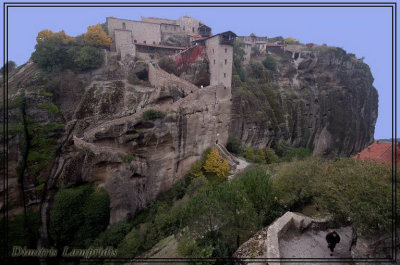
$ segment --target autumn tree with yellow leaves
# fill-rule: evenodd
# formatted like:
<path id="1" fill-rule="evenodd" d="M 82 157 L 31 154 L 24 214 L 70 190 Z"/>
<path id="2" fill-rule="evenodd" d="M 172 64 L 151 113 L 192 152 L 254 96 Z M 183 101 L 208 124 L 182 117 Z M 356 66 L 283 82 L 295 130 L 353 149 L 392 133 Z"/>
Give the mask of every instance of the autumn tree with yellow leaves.
<path id="1" fill-rule="evenodd" d="M 219 178 L 223 178 L 227 177 L 229 170 L 229 166 L 227 161 L 222 159 L 217 149 L 213 148 L 209 154 L 207 156 L 203 167 L 206 173 L 209 174 L 217 176 Z"/>
<path id="2" fill-rule="evenodd" d="M 110 38 L 103 29 L 101 25 L 102 24 L 96 24 L 96 25 L 88 27 L 87 31 L 83 36 L 85 44 L 90 46 L 101 47 L 109 47 L 111 44 L 111 40 Z"/>

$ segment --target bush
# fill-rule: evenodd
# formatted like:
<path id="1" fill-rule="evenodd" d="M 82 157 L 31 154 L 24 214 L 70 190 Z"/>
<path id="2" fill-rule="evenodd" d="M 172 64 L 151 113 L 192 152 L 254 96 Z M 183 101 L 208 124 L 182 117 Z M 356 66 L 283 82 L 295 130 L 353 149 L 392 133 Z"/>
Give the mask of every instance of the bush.
<path id="1" fill-rule="evenodd" d="M 160 119 L 164 118 L 166 114 L 164 112 L 150 109 L 150 110 L 145 111 L 142 116 L 142 119 L 145 120 L 153 120 Z"/>
<path id="2" fill-rule="evenodd" d="M 99 68 L 103 63 L 103 56 L 104 58 L 102 51 L 94 47 L 88 46 L 84 46 L 80 48 L 72 49 L 77 52 L 73 54 L 72 53 L 73 62 L 73 66 L 72 64 L 71 69 L 76 69 L 80 71 L 83 71 L 95 69 Z"/>
<path id="3" fill-rule="evenodd" d="M 337 161 L 326 161 L 316 158 L 310 158 L 305 160 L 292 162 L 282 165 L 277 174 L 275 186 L 279 194 L 279 198 L 292 210 L 300 209 L 303 206 L 312 202 L 318 204 L 323 210 L 332 214 L 337 225 L 347 225 L 351 223 L 358 233 L 366 236 L 376 234 L 388 233 L 391 229 L 392 207 L 391 200 L 392 196 L 391 191 L 392 186 L 391 179 L 391 168 L 386 166 L 370 162 L 359 161 L 351 158 L 344 158 Z"/>
<path id="4" fill-rule="evenodd" d="M 105 246 L 118 247 L 118 246 L 125 237 L 131 230 L 133 225 L 127 222 L 123 221 L 114 224 L 108 229 L 100 234 L 98 238 L 94 241 L 92 245 L 100 247 L 100 246 L 104 247 Z"/>
<path id="5" fill-rule="evenodd" d="M 274 71 L 276 70 L 276 62 L 274 58 L 272 56 L 268 55 L 267 55 L 265 59 L 264 59 L 262 63 L 263 63 L 264 67 L 269 70 Z"/>
<path id="6" fill-rule="evenodd" d="M 49 231 L 52 238 L 58 247 L 70 245 L 80 247 L 88 246 L 93 239 L 101 232 L 106 229 L 109 221 L 110 211 L 109 206 L 110 202 L 108 194 L 101 188 L 95 191 L 92 185 L 87 184 L 76 188 L 61 189 L 56 195 L 54 201 L 54 205 L 50 213 L 50 224 Z"/>
<path id="7" fill-rule="evenodd" d="M 287 146 L 285 150 L 282 153 L 281 161 L 288 161 L 286 162 L 292 161 L 296 159 L 303 159 L 307 157 L 312 155 L 312 151 L 306 148 L 300 147 L 296 148 L 290 147 Z"/>

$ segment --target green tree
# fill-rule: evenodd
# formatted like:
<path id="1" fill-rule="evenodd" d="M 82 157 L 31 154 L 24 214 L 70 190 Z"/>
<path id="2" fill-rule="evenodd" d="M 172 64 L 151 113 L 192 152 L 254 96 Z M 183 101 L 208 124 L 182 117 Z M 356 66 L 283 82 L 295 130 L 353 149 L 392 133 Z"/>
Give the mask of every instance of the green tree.
<path id="1" fill-rule="evenodd" d="M 269 70 L 274 71 L 276 70 L 276 62 L 274 58 L 270 55 L 267 55 L 265 59 L 264 59 L 262 63 L 263 63 L 264 67 Z"/>

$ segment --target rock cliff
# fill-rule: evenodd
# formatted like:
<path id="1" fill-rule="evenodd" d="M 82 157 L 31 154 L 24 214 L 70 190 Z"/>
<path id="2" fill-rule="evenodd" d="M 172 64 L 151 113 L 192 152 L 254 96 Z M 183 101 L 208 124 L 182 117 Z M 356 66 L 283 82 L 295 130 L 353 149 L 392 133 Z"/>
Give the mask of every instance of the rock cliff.
<path id="1" fill-rule="evenodd" d="M 238 138 L 245 143 L 254 147 L 275 146 L 281 139 L 294 146 L 304 146 L 314 150 L 314 154 L 321 155 L 343 155 L 347 156 L 357 153 L 373 141 L 374 130 L 377 117 L 378 95 L 372 84 L 373 80 L 369 67 L 359 59 L 339 48 L 318 46 L 295 59 L 288 53 L 270 53 L 276 64 L 276 71 L 268 71 L 261 82 L 259 75 L 256 80 L 249 78 L 243 83 L 238 76 L 234 76 L 232 94 L 233 99 L 232 110 L 232 120 L 230 128 L 230 136 Z M 256 57 L 247 69 L 252 74 L 258 70 L 253 64 L 261 63 L 263 57 Z"/>
<path id="2" fill-rule="evenodd" d="M 296 61 L 286 54 L 271 54 L 277 62 L 277 70 L 268 72 L 263 81 L 247 79 L 244 83 L 235 75 L 233 79 L 232 89 L 221 85 L 200 88 L 183 79 L 167 73 L 155 65 L 136 61 L 128 57 L 121 61 L 116 54 L 104 51 L 106 60 L 101 68 L 91 72 L 77 73 L 70 71 L 48 74 L 43 72 L 31 61 L 19 68 L 9 79 L 8 102 L 9 131 L 8 136 L 9 181 L 10 195 L 8 208 L 13 213 L 20 212 L 25 207 L 40 205 L 42 224 L 40 232 L 45 246 L 47 237 L 47 222 L 54 195 L 60 187 L 76 185 L 86 182 L 93 182 L 107 190 L 111 199 L 111 223 L 127 218 L 135 213 L 162 192 L 168 189 L 190 169 L 192 163 L 199 159 L 203 151 L 217 142 L 225 145 L 229 136 L 239 138 L 246 144 L 259 147 L 272 146 L 282 139 L 293 145 L 313 147 L 315 154 L 334 154 L 349 155 L 359 151 L 373 140 L 374 127 L 377 116 L 377 92 L 372 85 L 373 79 L 367 65 L 338 49 L 326 48 L 302 56 Z M 136 69 L 141 79 L 132 84 L 127 81 L 131 72 Z"/>

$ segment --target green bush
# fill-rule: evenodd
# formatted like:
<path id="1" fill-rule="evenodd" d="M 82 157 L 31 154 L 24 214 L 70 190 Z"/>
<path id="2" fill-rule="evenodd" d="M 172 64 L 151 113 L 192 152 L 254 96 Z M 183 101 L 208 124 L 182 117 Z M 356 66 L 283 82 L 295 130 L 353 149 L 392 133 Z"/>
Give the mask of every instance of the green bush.
<path id="1" fill-rule="evenodd" d="M 303 159 L 312 155 L 312 151 L 309 149 L 302 147 L 295 148 L 287 146 L 285 150 L 282 153 L 281 161 L 288 161 L 286 162 L 292 161 L 296 159 Z"/>
<path id="2" fill-rule="evenodd" d="M 130 163 L 133 159 L 133 155 L 131 154 L 127 154 L 122 157 L 123 162 L 128 163 Z"/>
<path id="3" fill-rule="evenodd" d="M 311 158 L 301 161 L 296 161 L 282 165 L 278 171 L 275 183 L 279 199 L 292 210 L 298 210 L 310 203 L 315 203 L 319 205 L 323 211 L 328 212 L 333 215 L 334 220 L 337 225 L 345 225 L 352 223 L 359 234 L 368 235 L 388 233 L 391 229 L 392 207 L 391 201 L 392 197 L 391 168 L 384 165 L 380 165 L 372 162 L 366 162 L 360 161 L 350 158 L 344 158 L 337 161 L 326 161 L 316 158 Z"/>
<path id="4" fill-rule="evenodd" d="M 160 119 L 164 118 L 166 114 L 164 112 L 151 109 L 146 111 L 145 111 L 142 116 L 142 119 L 145 120 L 153 120 Z"/>
<path id="5" fill-rule="evenodd" d="M 118 246 L 129 232 L 130 232 L 132 228 L 132 224 L 129 223 L 124 221 L 112 224 L 110 228 L 100 234 L 93 243 L 94 244 L 91 245 L 100 247 L 101 246 L 110 246 L 115 248 L 119 247 Z"/>
<path id="6" fill-rule="evenodd" d="M 8 237 L 8 252 L 11 257 L 12 246 L 18 246 L 30 248 L 36 248 L 38 237 L 39 221 L 39 211 L 33 211 L 29 210 L 26 212 L 26 216 L 22 213 L 23 214 L 18 214 L 13 217 L 9 216 L 7 229 Z M 0 221 L 0 245 L 6 247 L 5 236 L 5 220 L 3 217 Z M 2 251 L 0 255 L 0 264 L 8 264 L 3 260 L 4 256 L 4 252 Z M 30 263 L 26 262 L 25 264 L 32 264 L 30 259 Z"/>
<path id="7" fill-rule="evenodd" d="M 267 55 L 265 59 L 264 59 L 262 63 L 263 63 L 264 67 L 269 70 L 274 71 L 276 70 L 276 62 L 274 58 L 270 55 Z"/>
<path id="8" fill-rule="evenodd" d="M 59 113 L 59 109 L 58 108 L 54 103 L 50 102 L 51 103 L 44 103 L 41 107 L 49 111 L 50 113 L 55 114 Z"/>
<path id="9" fill-rule="evenodd" d="M 70 69 L 75 69 L 80 71 L 84 71 L 96 69 L 100 67 L 103 63 L 103 58 L 104 56 L 101 50 L 97 48 L 89 46 L 85 46 L 77 48 L 72 56 L 73 60 L 73 64 Z"/>
<path id="10" fill-rule="evenodd" d="M 101 188 L 94 190 L 93 185 L 87 184 L 75 188 L 61 189 L 56 195 L 54 201 L 54 205 L 50 213 L 50 224 L 49 231 L 52 238 L 59 247 L 68 245 L 72 246 L 83 247 L 88 246 L 95 237 L 106 228 L 109 222 L 110 210 L 110 200 L 106 191 Z"/>

